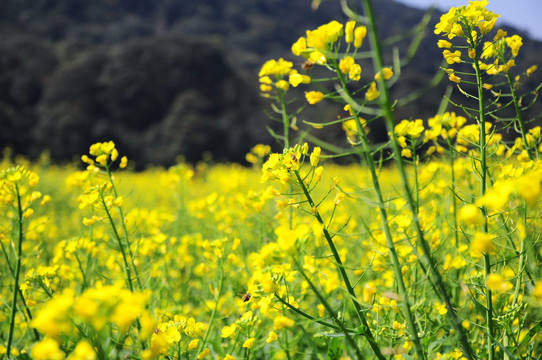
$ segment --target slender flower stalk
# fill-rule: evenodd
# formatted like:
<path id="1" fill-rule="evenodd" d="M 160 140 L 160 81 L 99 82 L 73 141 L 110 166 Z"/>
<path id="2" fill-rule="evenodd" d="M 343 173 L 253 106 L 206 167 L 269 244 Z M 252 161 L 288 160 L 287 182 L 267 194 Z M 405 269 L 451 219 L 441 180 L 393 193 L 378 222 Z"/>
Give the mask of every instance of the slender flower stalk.
<path id="1" fill-rule="evenodd" d="M 479 168 L 480 190 L 479 195 L 481 199 L 487 191 L 489 172 L 487 162 L 487 142 L 486 138 L 487 134 L 486 123 L 486 110 L 485 99 L 483 91 L 483 82 L 479 56 L 475 52 L 474 63 L 474 68 L 476 76 L 476 81 L 478 94 L 477 98 L 479 107 L 477 120 L 479 127 Z M 487 285 L 485 290 L 486 304 L 486 320 L 487 342 L 488 360 L 493 360 L 495 355 L 493 315 L 493 309 L 492 292 Z M 483 257 L 484 261 L 484 269 L 486 284 L 488 276 L 491 274 L 491 262 L 490 255 L 485 253 Z M 482 207 L 482 212 L 484 216 L 483 232 L 487 234 L 489 230 L 488 223 L 488 212 L 486 207 Z M 469 35 L 468 40 L 471 45 L 471 48 L 476 49 L 476 39 Z"/>
<path id="2" fill-rule="evenodd" d="M 126 250 L 129 256 L 130 261 L 134 274 L 138 286 L 138 290 L 141 291 L 142 287 L 141 280 L 137 268 L 135 264 L 135 257 L 132 250 L 131 243 L 128 230 L 126 226 L 126 220 L 124 214 L 123 208 L 119 205 L 117 208 L 119 215 L 123 233 L 124 241 L 126 244 Z M 111 171 L 110 166 L 107 166 L 106 169 L 109 181 L 111 184 L 113 193 L 116 199 L 119 196 L 116 187 L 113 175 Z M 116 237 L 119 234 L 115 231 Z M 119 243 L 123 243 L 122 242 L 119 238 Z M 111 216 L 110 218 L 111 222 L 112 220 Z"/>
<path id="3" fill-rule="evenodd" d="M 345 284 L 348 294 L 349 294 L 361 324 L 365 330 L 363 334 L 368 341 L 370 346 L 378 359 L 385 359 L 369 327 L 369 324 L 360 305 L 355 292 L 336 247 L 323 219 L 318 211 L 314 211 L 314 216 L 323 228 L 323 234 L 332 253 L 341 277 Z M 298 171 L 296 169 L 295 174 L 298 183 L 301 187 L 311 209 L 317 209 L 316 205 L 312 198 L 312 197 Z"/>
<path id="4" fill-rule="evenodd" d="M 21 197 L 19 189 L 19 185 L 15 182 L 15 193 L 17 204 L 17 227 L 16 231 L 17 237 L 17 241 L 15 263 L 15 269 L 13 289 L 13 294 L 11 306 L 9 327 L 8 338 L 6 346 L 6 353 L 8 357 L 10 356 L 15 326 L 15 317 L 17 310 L 17 299 L 19 292 L 19 281 L 23 252 L 22 250 L 24 237 L 23 226 L 23 209 L 21 201 Z"/>
<path id="5" fill-rule="evenodd" d="M 475 356 L 461 323 L 456 313 L 455 307 L 452 303 L 449 293 L 440 273 L 431 255 L 430 248 L 425 238 L 417 215 L 415 209 L 414 201 L 405 168 L 404 161 L 399 155 L 395 157 L 408 207 L 411 212 L 418 240 L 424 254 L 434 289 L 440 294 L 444 301 L 453 325 L 457 332 L 459 339 L 468 359 L 474 360 Z M 401 150 L 394 132 L 395 121 L 392 108 L 391 98 L 386 80 L 381 76 L 378 80 L 378 84 L 380 91 L 380 106 L 383 112 L 383 116 L 388 132 L 392 137 L 391 142 L 392 148 L 395 154 L 400 154 Z M 381 72 L 384 67 L 381 44 L 378 35 L 373 8 L 370 0 L 363 0 L 362 5 L 370 27 L 370 38 L 375 71 Z"/>
<path id="6" fill-rule="evenodd" d="M 123 260 L 124 264 L 124 270 L 128 287 L 133 293 L 134 289 L 132 278 L 132 272 L 127 253 L 126 254 L 124 243 L 123 245 L 122 239 L 119 233 L 116 225 L 109 208 L 106 203 L 103 193 L 100 190 L 100 197 L 101 203 L 105 211 L 113 231 L 114 236 L 117 241 Z"/>
<path id="7" fill-rule="evenodd" d="M 381 223 L 385 236 L 390 258 L 392 263 L 395 277 L 398 287 L 404 314 L 407 321 L 407 324 L 415 345 L 415 350 L 421 360 L 426 358 L 419 336 L 419 334 L 411 308 L 411 303 L 404 281 L 400 262 L 390 229 L 388 216 L 386 209 L 386 204 L 383 197 L 378 174 L 376 168 L 372 152 L 370 148 L 366 133 L 359 117 L 356 112 L 354 119 L 356 123 L 357 131 L 361 139 L 362 144 L 360 158 L 365 160 L 369 168 L 381 219 Z M 349 92 L 345 79 L 339 71 L 339 78 L 341 82 L 342 90 L 350 99 L 352 96 Z"/>

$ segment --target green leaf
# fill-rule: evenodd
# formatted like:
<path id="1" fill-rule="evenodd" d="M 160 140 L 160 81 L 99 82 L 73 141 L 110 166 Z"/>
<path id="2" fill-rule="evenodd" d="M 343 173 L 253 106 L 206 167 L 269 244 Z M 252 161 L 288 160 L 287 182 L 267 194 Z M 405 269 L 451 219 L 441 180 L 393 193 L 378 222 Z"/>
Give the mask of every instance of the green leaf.
<path id="1" fill-rule="evenodd" d="M 536 336 L 539 332 L 542 326 L 542 322 L 539 322 L 539 323 L 529 330 L 522 340 L 520 344 L 518 346 L 518 350 L 523 348 L 525 346 L 530 343 L 534 336 Z"/>
<path id="2" fill-rule="evenodd" d="M 327 354 L 327 360 L 339 360 L 343 352 L 344 343 L 337 337 L 332 337 L 329 343 Z"/>

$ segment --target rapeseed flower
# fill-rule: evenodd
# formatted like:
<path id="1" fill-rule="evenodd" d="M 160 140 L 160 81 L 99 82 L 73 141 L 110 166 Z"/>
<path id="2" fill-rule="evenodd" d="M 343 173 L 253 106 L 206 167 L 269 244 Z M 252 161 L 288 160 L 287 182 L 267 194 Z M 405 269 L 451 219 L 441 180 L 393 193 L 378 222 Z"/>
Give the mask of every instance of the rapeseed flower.
<path id="1" fill-rule="evenodd" d="M 61 360 L 65 359 L 65 354 L 60 348 L 58 342 L 51 338 L 46 337 L 32 347 L 31 354 L 32 358 L 38 360 Z"/>
<path id="2" fill-rule="evenodd" d="M 318 91 L 310 91 L 305 93 L 305 96 L 309 104 L 313 105 L 323 100 L 324 99 L 324 95 L 322 92 Z"/>
<path id="3" fill-rule="evenodd" d="M 373 81 L 370 85 L 370 86 L 365 95 L 366 99 L 369 101 L 371 101 L 377 99 L 380 95 L 380 93 L 377 88 L 376 82 Z"/>

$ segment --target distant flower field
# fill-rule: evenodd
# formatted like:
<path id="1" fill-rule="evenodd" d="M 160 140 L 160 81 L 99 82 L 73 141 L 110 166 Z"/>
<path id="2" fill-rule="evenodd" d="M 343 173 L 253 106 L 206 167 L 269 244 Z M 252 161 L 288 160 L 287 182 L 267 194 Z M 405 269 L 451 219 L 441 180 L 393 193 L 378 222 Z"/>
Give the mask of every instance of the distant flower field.
<path id="1" fill-rule="evenodd" d="M 193 165 L 181 161 L 169 169 L 156 168 L 137 173 L 112 141 L 91 144 L 80 165 L 52 166 L 46 157 L 32 164 L 22 159 L 0 162 L 0 229 L 1 257 L 0 357 L 8 359 L 290 359 L 469 359 L 539 359 L 542 355 L 542 145 L 540 119 L 523 119 L 522 110 L 536 99 L 537 93 L 521 94 L 521 80 L 536 71 L 536 66 L 512 77 L 522 38 L 499 30 L 490 35 L 498 16 L 487 9 L 488 1 L 472 1 L 443 15 L 434 32 L 448 38 L 437 42 L 449 67 L 442 69 L 457 89 L 478 102 L 478 109 L 451 103 L 444 96 L 442 111 L 428 119 L 394 119 L 396 102 L 387 90 L 399 79 L 402 62 L 397 57 L 387 65 L 375 29 L 371 1 L 363 0 L 364 18 L 354 13 L 343 3 L 345 13 L 352 19 L 344 24 L 334 21 L 309 31 L 292 44 L 292 53 L 306 60 L 300 72 L 284 59 L 272 59 L 263 64 L 259 75 L 261 94 L 272 102 L 272 118 L 283 125 L 281 132 L 269 131 L 285 150 L 272 154 L 270 145 L 256 144 L 246 158 L 251 167 L 205 162 Z M 299 130 L 295 121 L 304 108 L 292 109 L 290 86 L 306 86 L 307 107 L 326 101 L 336 101 L 338 116 L 325 123 L 305 122 L 316 129 L 336 126 L 344 132 L 344 149 Z M 374 144 L 368 134 L 374 122 L 384 123 L 390 140 Z M 366 80 L 358 58 L 372 57 L 376 75 Z M 352 165 L 335 165 L 333 159 L 345 156 L 356 159 Z M 369 37 L 370 49 L 362 53 L 365 37 Z M 500 115 L 511 108 L 514 117 Z"/>

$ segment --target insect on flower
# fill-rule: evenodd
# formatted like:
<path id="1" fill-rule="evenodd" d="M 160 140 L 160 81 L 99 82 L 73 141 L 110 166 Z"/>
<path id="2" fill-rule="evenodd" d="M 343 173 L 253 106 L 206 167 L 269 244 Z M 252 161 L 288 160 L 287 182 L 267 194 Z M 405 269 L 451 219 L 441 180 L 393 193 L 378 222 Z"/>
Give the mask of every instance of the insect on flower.
<path id="1" fill-rule="evenodd" d="M 244 302 L 248 302 L 251 298 L 251 293 L 248 292 L 242 296 L 243 303 Z"/>
<path id="2" fill-rule="evenodd" d="M 309 60 L 306 60 L 301 66 L 303 70 L 307 72 L 311 70 L 314 65 L 314 63 Z"/>

